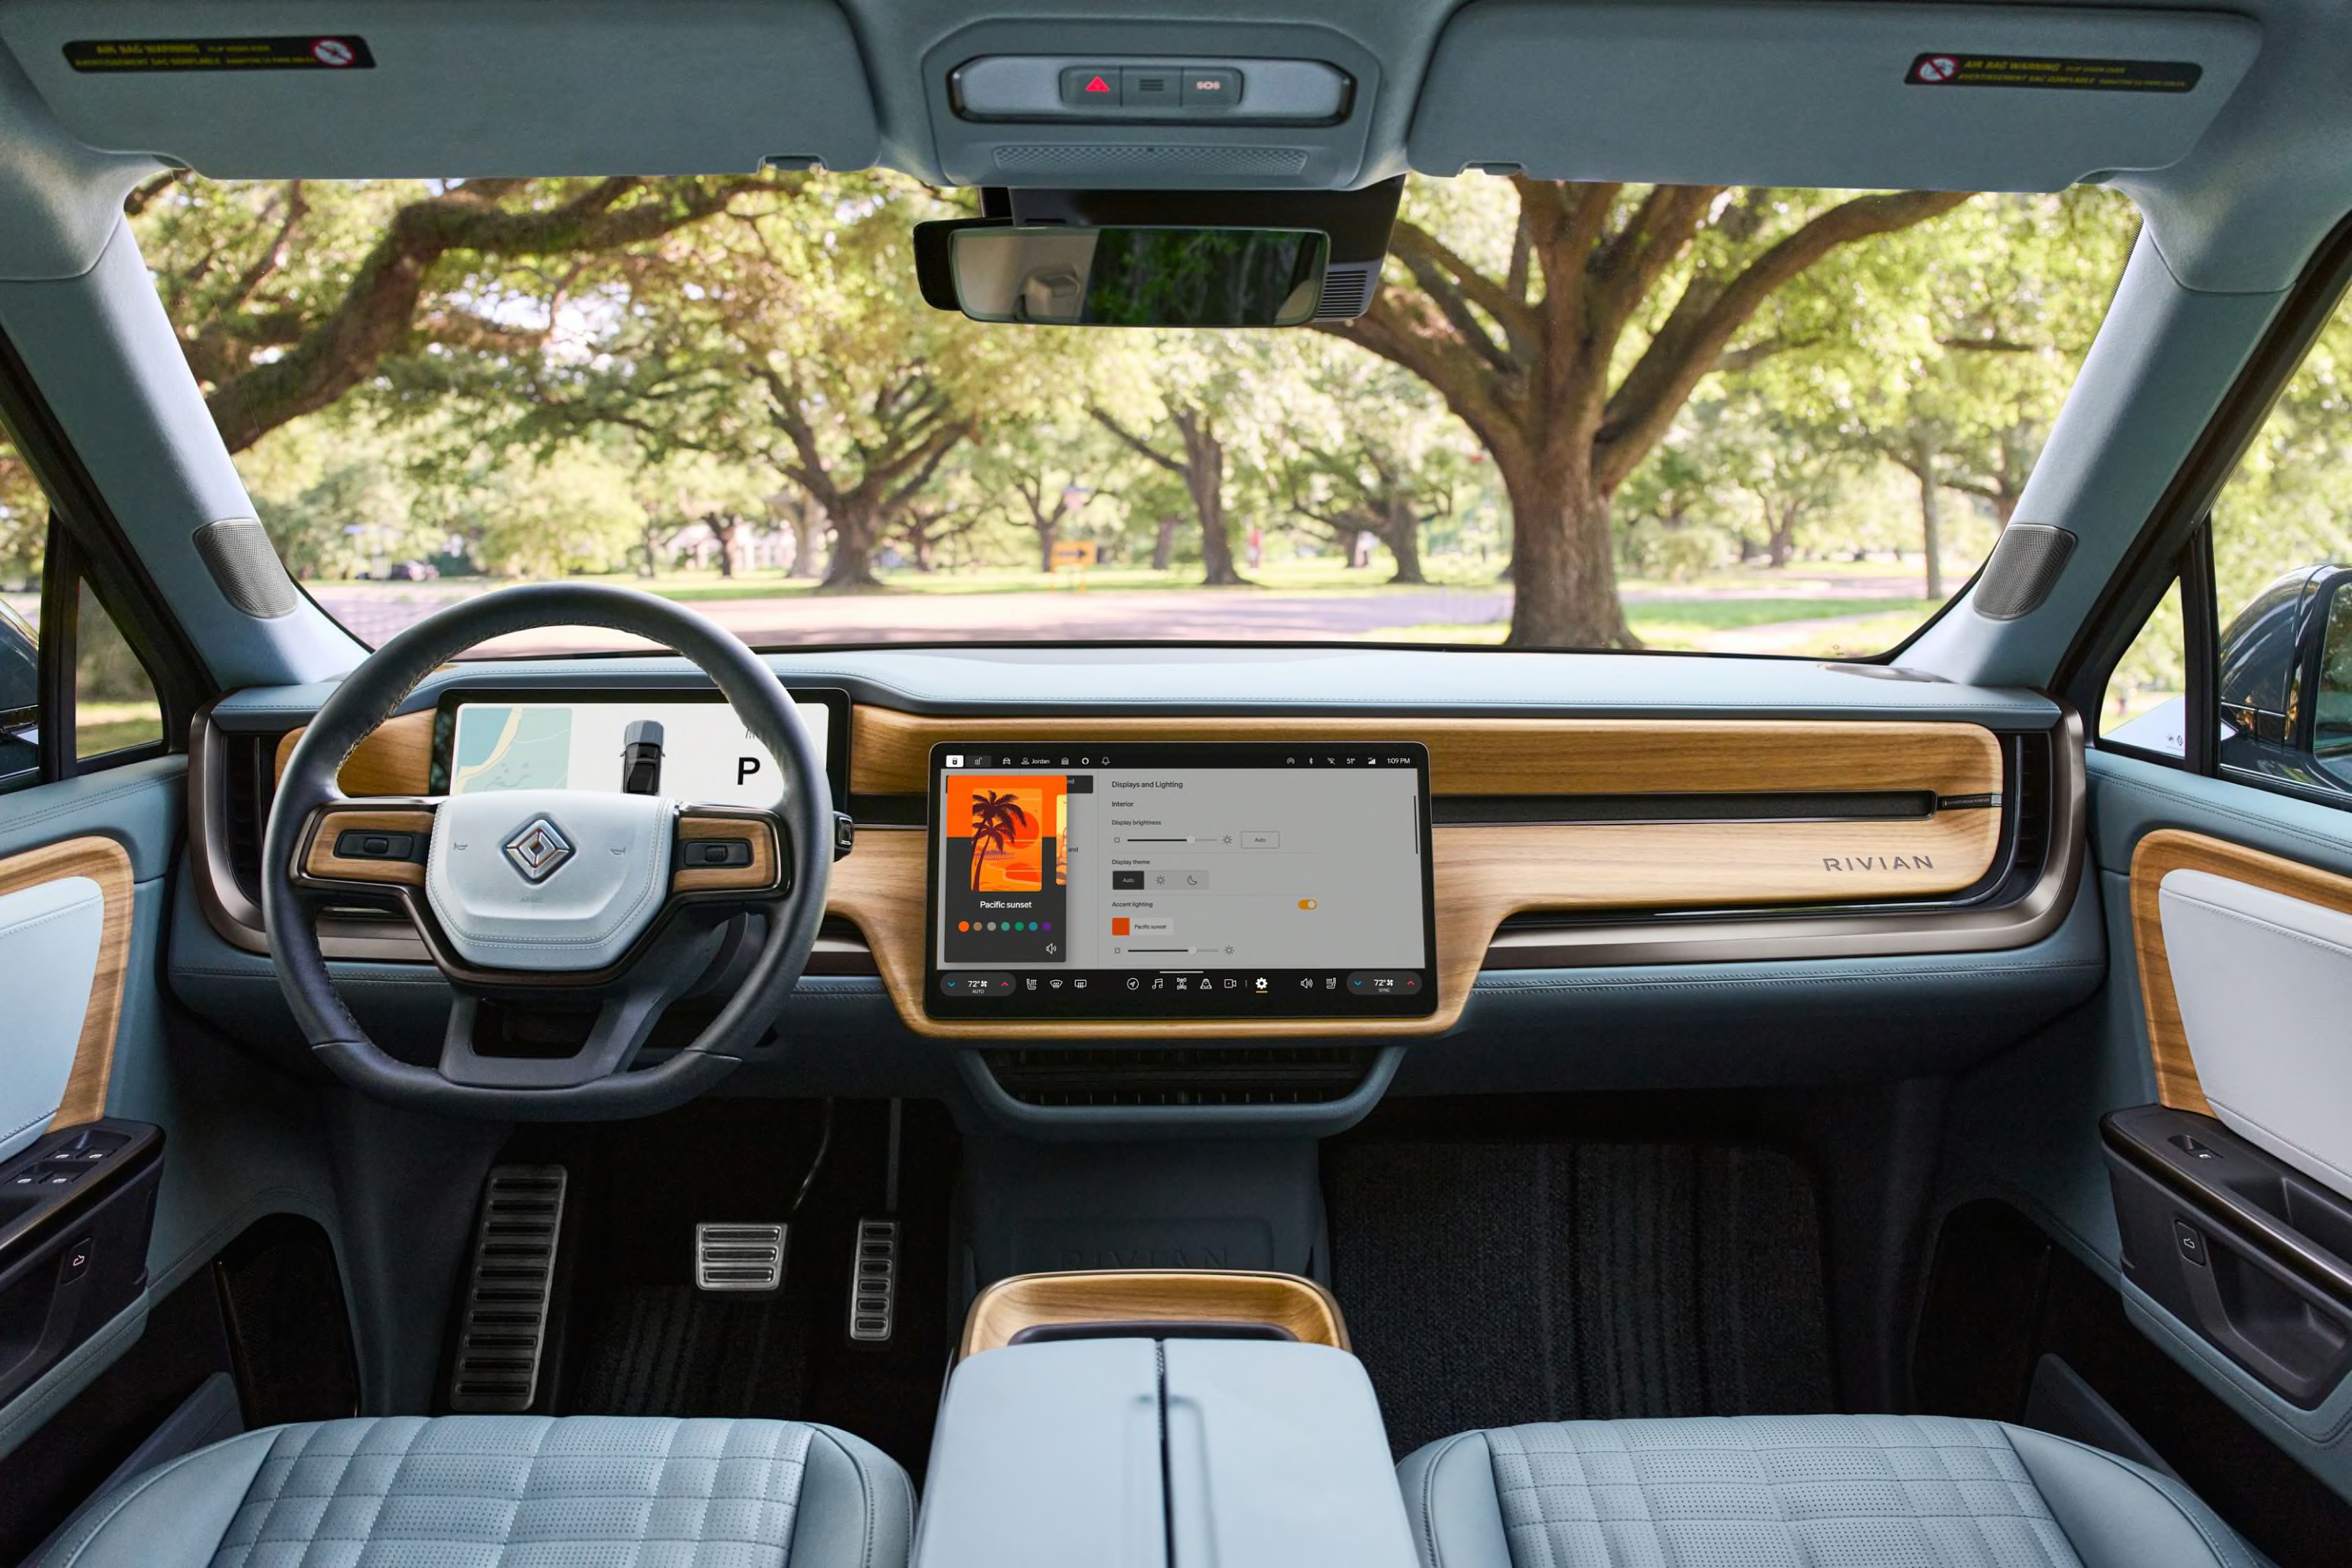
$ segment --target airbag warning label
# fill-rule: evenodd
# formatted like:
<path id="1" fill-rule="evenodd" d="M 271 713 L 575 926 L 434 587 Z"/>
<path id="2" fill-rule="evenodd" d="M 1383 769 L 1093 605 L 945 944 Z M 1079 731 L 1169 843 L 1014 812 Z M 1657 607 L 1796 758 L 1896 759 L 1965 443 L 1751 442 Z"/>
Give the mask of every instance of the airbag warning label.
<path id="1" fill-rule="evenodd" d="M 2193 89 L 2201 77 L 2201 66 L 2189 62 L 1984 56 L 1952 53 L 1927 53 L 1916 57 L 1904 79 L 1908 85 L 1944 87 L 1986 87 L 2079 91 L 2184 93 Z"/>
<path id="2" fill-rule="evenodd" d="M 79 40 L 63 46 L 67 61 L 76 72 L 99 74 L 211 71 L 373 68 L 375 63 L 364 40 L 357 36 L 304 36 L 183 39 Z"/>

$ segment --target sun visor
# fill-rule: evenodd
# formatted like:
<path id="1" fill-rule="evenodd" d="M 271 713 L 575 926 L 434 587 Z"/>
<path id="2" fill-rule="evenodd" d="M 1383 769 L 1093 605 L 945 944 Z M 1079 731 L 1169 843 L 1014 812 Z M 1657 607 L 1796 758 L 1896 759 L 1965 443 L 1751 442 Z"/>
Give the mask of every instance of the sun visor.
<path id="1" fill-rule="evenodd" d="M 1413 169 L 1449 176 L 1470 167 L 1517 167 L 1542 178 L 1678 184 L 1973 190 L 2054 190 L 2103 172 L 2162 168 L 2185 157 L 2236 88 L 2261 46 L 2258 26 L 2242 17 L 2196 13 L 1937 5 L 1562 4 L 1556 0 L 1474 0 L 1444 27 L 1415 113 L 1407 146 Z"/>
<path id="2" fill-rule="evenodd" d="M 872 163 L 879 136 L 865 67 L 845 17 L 833 0 L 17 0 L 0 8 L 0 36 L 67 131 L 99 150 L 152 153 L 217 177 L 494 176 L 746 173 L 771 158 L 851 170 Z"/>

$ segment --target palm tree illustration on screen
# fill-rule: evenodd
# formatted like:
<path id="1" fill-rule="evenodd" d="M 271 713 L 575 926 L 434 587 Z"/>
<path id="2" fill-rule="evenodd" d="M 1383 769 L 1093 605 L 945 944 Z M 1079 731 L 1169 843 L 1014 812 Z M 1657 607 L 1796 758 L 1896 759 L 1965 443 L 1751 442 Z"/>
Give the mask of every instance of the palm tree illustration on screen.
<path id="1" fill-rule="evenodd" d="M 1011 794 L 976 793 L 971 805 L 973 851 L 971 885 L 975 891 L 981 888 L 982 869 L 990 854 L 1001 854 L 1012 847 L 1017 828 L 1027 826 L 1028 815 Z"/>

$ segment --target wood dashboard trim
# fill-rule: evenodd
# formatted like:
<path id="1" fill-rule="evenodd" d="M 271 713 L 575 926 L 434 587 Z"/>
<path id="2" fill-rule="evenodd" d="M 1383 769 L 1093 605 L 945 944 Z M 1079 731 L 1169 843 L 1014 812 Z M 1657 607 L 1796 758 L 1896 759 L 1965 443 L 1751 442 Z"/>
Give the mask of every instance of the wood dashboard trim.
<path id="1" fill-rule="evenodd" d="M 1119 1322 L 1264 1323 L 1285 1329 L 1300 1342 L 1346 1351 L 1351 1348 L 1338 1301 L 1319 1285 L 1298 1276 L 1273 1272 L 1138 1269 L 1052 1272 L 1016 1276 L 992 1284 L 977 1297 L 969 1310 L 959 1350 L 961 1359 L 1006 1346 L 1024 1330 L 1050 1325 Z"/>
<path id="2" fill-rule="evenodd" d="M 102 901 L 100 935 L 95 970 L 72 1064 L 58 1109 L 49 1122 L 47 1131 L 78 1126 L 104 1117 L 124 990 L 133 919 L 135 892 L 131 859 L 122 844 L 92 835 L 53 843 L 0 859 L 0 895 L 73 877 L 87 877 L 99 885 Z"/>
<path id="3" fill-rule="evenodd" d="M 827 909 L 855 924 L 866 940 L 893 1005 L 908 1029 L 931 1037 L 972 1041 L 1131 1038 L 1410 1037 L 1442 1033 L 1459 1021 L 1497 927 L 1512 914 L 1884 900 L 1954 892 L 1979 880 L 1993 863 L 2000 835 L 2000 813 L 1969 808 L 1908 821 L 1860 824 L 1757 822 L 1440 826 L 1433 834 L 1438 973 L 1436 1011 L 1427 1019 L 942 1021 L 924 1012 L 927 834 L 916 829 L 861 833 L 856 851 L 835 866 Z"/>
<path id="4" fill-rule="evenodd" d="M 854 794 L 920 795 L 928 791 L 929 747 L 948 741 L 1121 742 L 1414 741 L 1429 747 L 1432 791 L 1438 795 L 1613 795 L 1767 792 L 1933 791 L 1942 796 L 1997 793 L 2002 789 L 2002 761 L 1998 738 L 1978 724 L 1958 721 L 1572 720 L 1496 718 L 969 718 L 910 714 L 860 703 L 853 713 L 850 764 Z"/>
<path id="5" fill-rule="evenodd" d="M 2129 885 L 2134 941 L 2150 1051 L 2160 1102 L 2168 1108 L 2212 1116 L 2212 1109 L 2203 1091 L 2179 1009 L 2162 926 L 2160 898 L 2162 879 L 2176 869 L 2202 871 L 2346 913 L 2352 913 L 2352 879 L 2255 849 L 2185 830 L 2167 828 L 2147 834 L 2135 847 L 2130 864 Z"/>

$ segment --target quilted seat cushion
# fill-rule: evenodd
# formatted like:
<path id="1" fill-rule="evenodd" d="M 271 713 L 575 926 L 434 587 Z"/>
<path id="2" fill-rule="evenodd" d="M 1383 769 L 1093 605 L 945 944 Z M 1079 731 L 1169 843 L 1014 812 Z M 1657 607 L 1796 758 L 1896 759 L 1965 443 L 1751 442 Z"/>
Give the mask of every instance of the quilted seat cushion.
<path id="1" fill-rule="evenodd" d="M 2045 1434 L 1983 1421 L 1906 1416 L 1774 1416 L 1543 1424 L 1466 1434 L 1429 1446 L 1406 1459 L 1400 1473 L 1424 1564 L 1438 1568 L 2254 1568 L 2261 1560 L 2179 1484 L 2105 1453 Z"/>
<path id="2" fill-rule="evenodd" d="M 456 1416 L 364 1418 L 264 1429 L 199 1451 L 134 1479 L 98 1503 L 45 1559 L 41 1568 L 100 1568 L 115 1563 L 194 1568 L 896 1568 L 907 1561 L 913 1493 L 900 1468 L 865 1442 L 820 1426 L 779 1421 Z"/>

